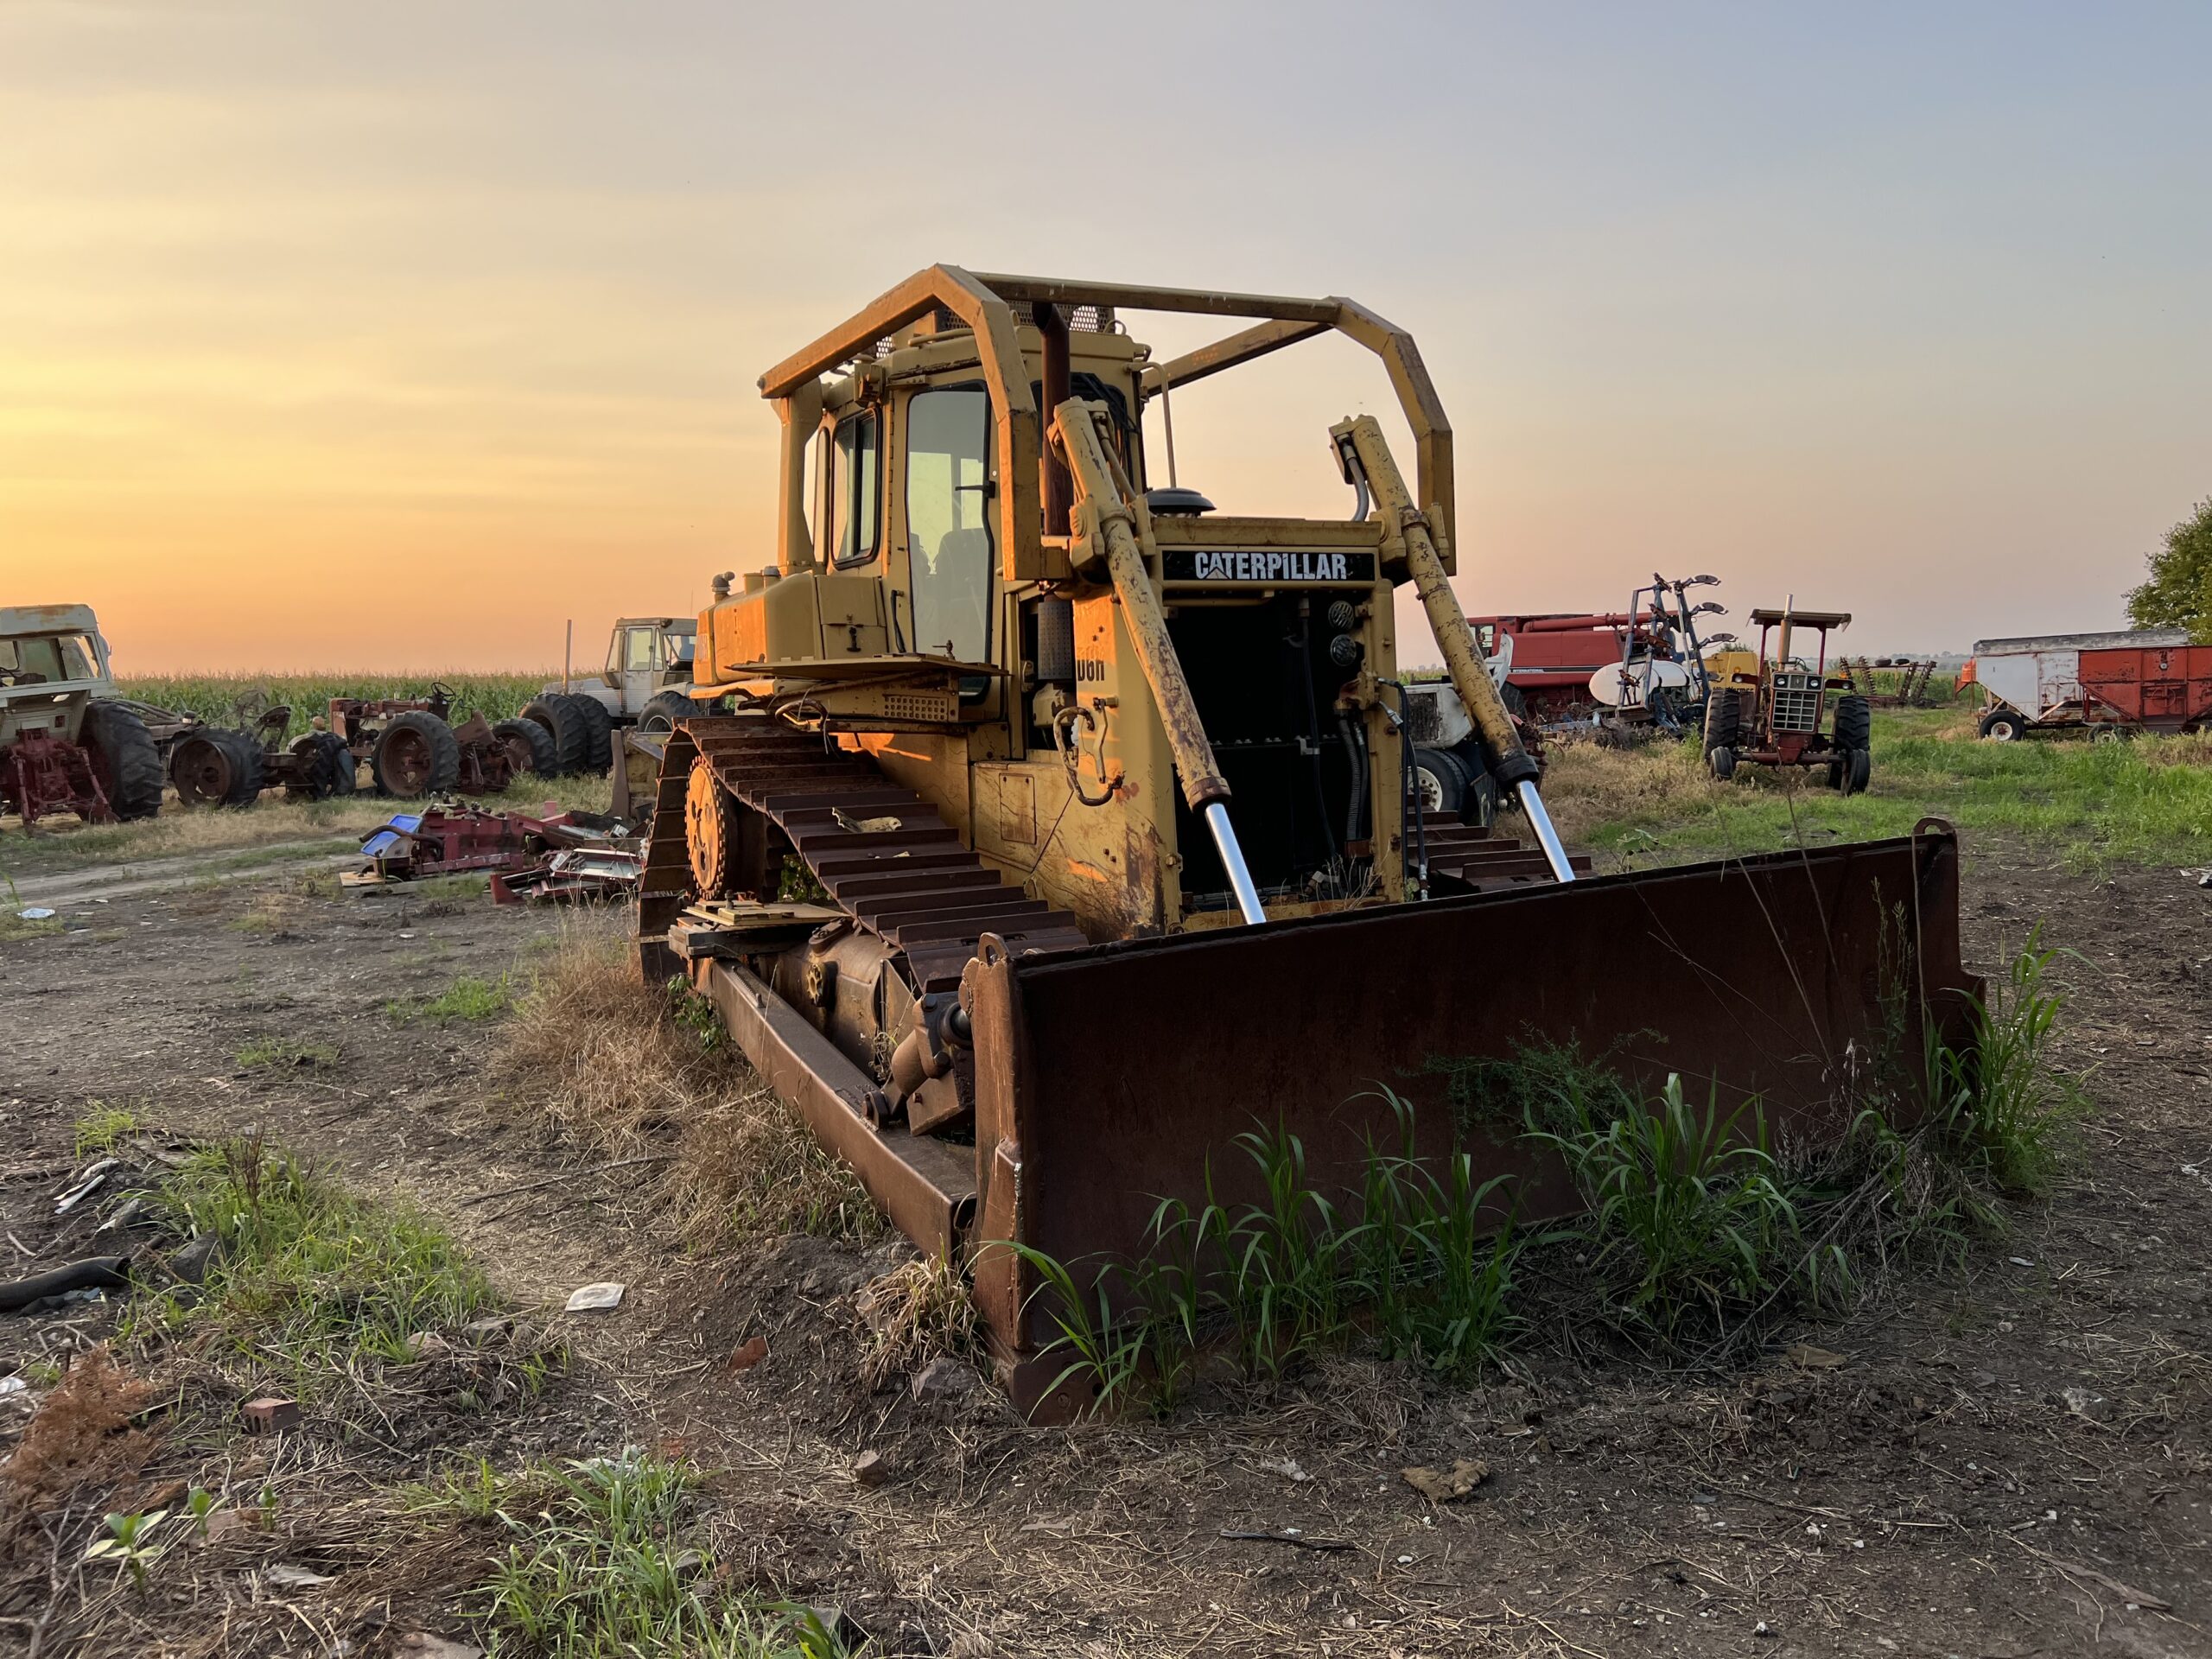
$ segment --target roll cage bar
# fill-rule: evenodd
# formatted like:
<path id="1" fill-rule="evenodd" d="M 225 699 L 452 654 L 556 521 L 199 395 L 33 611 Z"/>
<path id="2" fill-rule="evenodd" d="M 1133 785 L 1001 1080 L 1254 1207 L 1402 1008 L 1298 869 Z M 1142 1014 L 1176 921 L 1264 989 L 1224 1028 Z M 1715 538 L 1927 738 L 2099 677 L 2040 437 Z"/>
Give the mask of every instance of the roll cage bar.
<path id="1" fill-rule="evenodd" d="M 1448 571 L 1453 563 L 1455 503 L 1451 427 L 1412 336 L 1351 299 L 1338 296 L 1313 299 L 970 272 L 941 263 L 916 274 L 760 377 L 761 394 L 776 403 L 784 429 L 779 520 L 780 561 L 787 569 L 810 568 L 816 562 L 804 515 L 806 445 L 821 415 L 821 378 L 941 307 L 971 329 L 994 405 L 1003 575 L 1017 582 L 1069 575 L 1064 548 L 1050 545 L 1042 530 L 1042 422 L 1019 342 L 1015 303 L 1057 307 L 1095 306 L 1258 319 L 1255 325 L 1142 372 L 1141 388 L 1147 395 L 1201 379 L 1324 333 L 1342 333 L 1382 358 L 1414 438 L 1418 496 L 1434 518 Z M 1065 353 L 1065 330 L 1045 329 L 1049 359 L 1057 337 Z"/>

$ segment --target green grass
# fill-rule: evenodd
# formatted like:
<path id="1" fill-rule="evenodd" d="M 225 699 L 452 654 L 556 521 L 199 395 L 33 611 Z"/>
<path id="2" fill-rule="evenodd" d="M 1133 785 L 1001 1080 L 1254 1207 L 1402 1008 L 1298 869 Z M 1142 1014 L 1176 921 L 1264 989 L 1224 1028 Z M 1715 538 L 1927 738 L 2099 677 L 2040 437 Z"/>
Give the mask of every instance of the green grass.
<path id="1" fill-rule="evenodd" d="M 740 1597 L 725 1583 L 736 1562 L 720 1564 L 697 1510 L 698 1473 L 690 1465 L 634 1450 L 620 1457 L 531 1470 L 504 1481 L 486 1466 L 463 1474 L 451 1485 L 450 1512 L 467 1518 L 488 1517 L 511 1536 L 505 1553 L 474 1600 L 491 1654 L 544 1659 L 630 1659 L 635 1655 L 683 1654 L 695 1659 L 834 1659 L 844 1650 L 812 1611 Z"/>
<path id="2" fill-rule="evenodd" d="M 233 1057 L 239 1070 L 275 1070 L 286 1067 L 334 1068 L 340 1061 L 339 1051 L 330 1044 L 289 1037 L 269 1036 L 256 1039 L 243 1046 Z"/>
<path id="3" fill-rule="evenodd" d="M 123 1331 L 137 1341 L 168 1336 L 186 1340 L 242 1382 L 276 1376 L 304 1397 L 365 1380 L 363 1367 L 416 1358 L 412 1340 L 423 1333 L 454 1330 L 493 1308 L 490 1286 L 444 1233 L 408 1210 L 365 1204 L 328 1177 L 252 1137 L 200 1151 L 161 1184 L 157 1205 L 174 1232 L 213 1234 L 223 1242 L 201 1286 L 143 1291 L 129 1304 Z"/>
<path id="4" fill-rule="evenodd" d="M 255 674 L 154 676 L 120 680 L 118 686 L 123 696 L 197 716 L 223 727 L 239 725 L 239 699 L 250 699 L 257 709 L 283 702 L 293 710 L 287 739 L 305 732 L 310 717 L 326 714 L 334 696 L 382 700 L 426 696 L 433 682 L 443 683 L 454 695 L 455 721 L 478 711 L 493 722 L 512 716 L 547 683 L 559 683 L 558 668 L 540 673 L 485 675 L 453 671 L 316 675 Z M 580 671 L 587 677 L 597 670 L 587 667 Z"/>
<path id="5" fill-rule="evenodd" d="M 391 999 L 384 1005 L 386 1015 L 400 1024 L 424 1019 L 442 1025 L 456 1020 L 481 1022 L 506 1014 L 513 1006 L 512 988 L 505 975 L 491 981 L 466 974 L 458 976 L 446 990 L 435 998 Z"/>
<path id="6" fill-rule="evenodd" d="M 1048 1350 L 1064 1366 L 1048 1392 L 1079 1381 L 1100 1411 L 1145 1397 L 1161 1414 L 1173 1409 L 1204 1344 L 1224 1338 L 1248 1376 L 1274 1380 L 1322 1351 L 1363 1345 L 1464 1381 L 1498 1357 L 1518 1323 L 1510 1308 L 1521 1240 L 1506 1203 L 1504 1178 L 1476 1183 L 1471 1155 L 1455 1150 L 1439 1165 L 1415 1154 L 1414 1108 L 1387 1088 L 1380 1093 L 1395 1120 L 1396 1144 L 1369 1143 L 1357 1192 L 1333 1200 L 1311 1185 L 1299 1136 L 1265 1126 L 1237 1137 L 1235 1146 L 1259 1173 L 1264 1198 L 1233 1209 L 1212 1198 L 1195 1211 L 1178 1200 L 1162 1200 L 1151 1217 L 1147 1249 L 1135 1261 L 1107 1262 L 1085 1274 L 1021 1243 L 1008 1244 L 1038 1276 L 1034 1299 L 1059 1333 Z"/>
<path id="7" fill-rule="evenodd" d="M 2056 851 L 2071 868 L 2092 868 L 2107 861 L 2177 865 L 2212 864 L 2212 739 L 2198 736 L 2151 737 L 2104 743 L 2052 735 L 2000 745 L 1974 735 L 1972 709 L 1876 711 L 1870 790 L 1847 799 L 1822 786 L 1821 773 L 1745 767 L 1730 783 L 1705 788 L 1671 776 L 1646 799 L 1618 786 L 1580 820 L 1580 838 L 1594 850 L 1659 858 L 1701 857 L 1904 835 L 1923 816 L 1944 817 L 1966 832 L 1997 832 Z M 1644 767 L 1701 773 L 1699 745 L 1693 741 L 1647 748 L 1628 757 Z M 1586 761 L 1571 748 L 1554 757 L 1564 790 Z"/>
<path id="8" fill-rule="evenodd" d="M 111 1106 L 101 1102 L 93 1102 L 74 1124 L 74 1153 L 80 1160 L 105 1153 L 140 1132 L 143 1126 L 137 1114 L 128 1109 Z"/>
<path id="9" fill-rule="evenodd" d="M 1619 1107 L 1617 1089 L 1567 1089 L 1530 1120 L 1524 1138 L 1560 1155 L 1588 1210 L 1584 1221 L 1562 1230 L 1588 1244 L 1590 1281 L 1605 1290 L 1613 1315 L 1649 1325 L 1671 1338 L 1686 1320 L 1721 1326 L 1732 1315 L 1770 1300 L 1783 1290 L 1802 1260 L 1800 1209 L 1770 1147 L 1759 1103 L 1751 1100 L 1724 1116 L 1715 1098 L 1699 1107 L 1686 1096 L 1679 1077 L 1670 1075 L 1655 1103 Z"/>

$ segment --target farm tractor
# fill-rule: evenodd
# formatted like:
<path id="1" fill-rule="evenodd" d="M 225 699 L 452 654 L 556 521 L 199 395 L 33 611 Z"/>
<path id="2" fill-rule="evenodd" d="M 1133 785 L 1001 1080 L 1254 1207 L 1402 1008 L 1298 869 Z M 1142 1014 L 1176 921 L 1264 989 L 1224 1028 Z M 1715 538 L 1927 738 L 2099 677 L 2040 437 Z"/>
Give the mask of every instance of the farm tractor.
<path id="1" fill-rule="evenodd" d="M 1314 1192 L 1353 1203 L 1376 1146 L 1461 1168 L 1472 1190 L 1508 1175 L 1523 1221 L 1570 1206 L 1573 1183 L 1452 1091 L 1470 1064 L 1511 1065 L 1533 1045 L 1605 1054 L 1649 1098 L 1668 1077 L 1807 1142 L 1841 1137 L 1858 1108 L 1838 1090 L 1847 1055 L 1904 1011 L 1906 1040 L 1962 1039 L 1978 982 L 1959 962 L 1957 840 L 1932 820 L 1910 836 L 1599 878 L 1566 849 L 1457 598 L 1452 432 L 1411 336 L 1355 302 L 974 274 L 944 264 L 925 270 L 770 370 L 760 384 L 782 426 L 776 556 L 699 617 L 690 697 L 734 710 L 677 716 L 664 741 L 639 912 L 639 965 L 654 983 L 678 973 L 909 1236 L 965 1268 L 1018 1405 L 1075 1408 L 1039 1262 L 1067 1264 L 1080 1295 L 1144 1252 L 1158 1216 L 1262 1199 L 1259 1172 L 1231 1147 L 1256 1122 L 1299 1146 Z M 1337 518 L 1230 515 L 1156 463 L 1145 416 L 1201 380 L 1330 333 L 1378 355 L 1414 442 L 1410 480 L 1368 415 L 1314 434 L 1347 493 Z M 1413 766 L 1393 598 L 1413 588 L 1483 766 L 1534 844 L 1425 807 Z M 1147 310 L 1237 319 L 1232 333 L 1181 355 L 1156 358 L 1127 325 Z M 1649 953 L 1678 965 L 1667 998 L 1617 965 Z"/>
<path id="2" fill-rule="evenodd" d="M 0 810 L 13 812 L 28 827 L 42 817 L 66 811 L 92 823 L 144 818 L 159 811 L 163 791 L 161 750 L 142 707 L 119 696 L 111 676 L 109 651 L 91 607 L 79 604 L 0 608 Z"/>
<path id="3" fill-rule="evenodd" d="M 1866 790 L 1871 773 L 1871 709 L 1866 697 L 1853 691 L 1848 677 L 1827 672 L 1827 635 L 1848 626 L 1850 614 L 1797 611 L 1792 600 L 1783 610 L 1755 609 L 1749 619 L 1762 629 L 1757 654 L 1719 669 L 1708 660 L 1711 687 L 1705 710 L 1703 747 L 1706 764 L 1713 777 L 1726 780 L 1745 765 L 1826 768 L 1827 785 L 1848 795 Z M 1791 652 L 1800 629 L 1817 632 L 1820 646 L 1810 668 Z"/>
<path id="4" fill-rule="evenodd" d="M 613 626 L 606 666 L 601 676 L 544 687 L 546 702 L 565 695 L 569 700 L 595 706 L 575 710 L 587 729 L 581 734 L 585 751 L 596 758 L 594 770 L 606 771 L 609 733 L 631 726 L 646 733 L 666 733 L 680 719 L 722 709 L 721 701 L 704 706 L 691 696 L 697 624 L 693 618 L 645 617 L 620 619 Z M 729 573 L 715 578 L 716 597 L 726 597 L 735 575 Z M 558 715 L 548 715 L 548 726 L 558 728 Z"/>

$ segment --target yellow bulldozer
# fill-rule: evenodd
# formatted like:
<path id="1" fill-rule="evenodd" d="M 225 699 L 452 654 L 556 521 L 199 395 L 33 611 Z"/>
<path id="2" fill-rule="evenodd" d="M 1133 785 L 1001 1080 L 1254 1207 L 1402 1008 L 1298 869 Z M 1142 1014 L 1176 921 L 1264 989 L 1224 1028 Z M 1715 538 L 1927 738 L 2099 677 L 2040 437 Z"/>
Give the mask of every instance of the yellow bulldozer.
<path id="1" fill-rule="evenodd" d="M 1044 1389 L 1051 1331 L 1020 1243 L 1067 1264 L 1135 1256 L 1157 1204 L 1239 1179 L 1224 1150 L 1256 1121 L 1300 1136 L 1317 1188 L 1353 1184 L 1389 1088 L 1414 1105 L 1421 1144 L 1527 1177 L 1523 1215 L 1572 1197 L 1513 1135 L 1453 1117 L 1437 1061 L 1510 1058 L 1531 1044 L 1580 1045 L 1653 1083 L 1671 1071 L 1816 1135 L 1847 1122 L 1854 1069 L 1896 1019 L 1960 1030 L 1975 982 L 1960 965 L 1955 838 L 1932 822 L 1910 837 L 1595 879 L 1553 831 L 1538 782 L 1456 601 L 1452 430 L 1411 336 L 1356 302 L 991 275 L 938 264 L 918 274 L 767 372 L 760 384 L 783 426 L 774 563 L 721 579 L 699 621 L 691 696 L 734 711 L 677 720 L 663 751 L 639 912 L 641 965 L 710 997 L 742 1050 L 918 1244 L 966 1262 L 1017 1400 Z M 1325 452 L 1350 493 L 1342 518 L 1233 516 L 1155 470 L 1143 416 L 1156 398 L 1169 455 L 1175 391 L 1332 330 L 1377 355 L 1414 436 L 1410 484 L 1368 416 L 1331 427 Z M 1517 804 L 1527 839 L 1425 808 L 1395 637 L 1394 594 L 1411 583 L 1471 728 L 1452 760 Z M 1219 315 L 1245 325 L 1203 348 L 1159 361 L 1127 326 L 1145 311 Z"/>

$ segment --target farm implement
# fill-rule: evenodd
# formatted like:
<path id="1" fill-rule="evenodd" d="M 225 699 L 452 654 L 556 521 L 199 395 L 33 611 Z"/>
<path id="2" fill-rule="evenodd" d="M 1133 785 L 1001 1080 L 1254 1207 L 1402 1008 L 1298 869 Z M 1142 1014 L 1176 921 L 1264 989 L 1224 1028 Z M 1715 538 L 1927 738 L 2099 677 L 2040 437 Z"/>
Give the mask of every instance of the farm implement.
<path id="1" fill-rule="evenodd" d="M 1089 1279 L 1141 1251 L 1156 1205 L 1255 1197 L 1230 1143 L 1259 1124 L 1298 1136 L 1316 1191 L 1356 1186 L 1370 1140 L 1395 1136 L 1379 1084 L 1411 1103 L 1421 1153 L 1467 1152 L 1477 1179 L 1517 1174 L 1524 1217 L 1571 1201 L 1560 1175 L 1449 1098 L 1442 1061 L 1512 1060 L 1529 1046 L 1580 1046 L 1654 1087 L 1669 1072 L 1807 1140 L 1845 1131 L 1854 1071 L 1881 1043 L 1962 1034 L 1974 982 L 1960 964 L 1956 840 L 1935 822 L 1906 838 L 1600 878 L 1560 844 L 1537 778 L 1456 599 L 1452 431 L 1410 336 L 1355 302 L 976 275 L 942 265 L 919 273 L 765 376 L 782 429 L 779 556 L 700 616 L 690 696 L 734 712 L 674 718 L 661 746 L 639 912 L 641 968 L 709 997 L 741 1048 L 917 1243 L 965 1263 L 1017 1400 L 1034 1403 L 1058 1371 L 1030 1247 Z M 1147 404 L 1297 341 L 1334 331 L 1380 356 L 1414 442 L 1409 484 L 1372 417 L 1344 420 L 1325 438 L 1349 498 L 1340 519 L 1228 516 L 1175 480 L 1155 487 L 1142 416 Z M 1415 760 L 1395 639 L 1394 596 L 1412 588 L 1465 722 L 1441 740 L 1491 784 L 1443 811 Z M 1239 318 L 1237 333 L 1162 362 L 1122 320 L 1145 309 Z"/>

